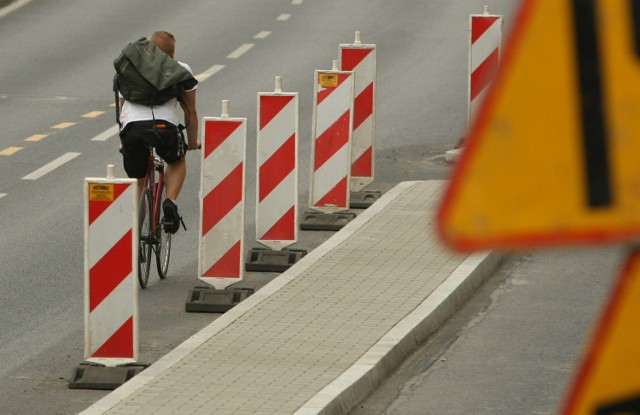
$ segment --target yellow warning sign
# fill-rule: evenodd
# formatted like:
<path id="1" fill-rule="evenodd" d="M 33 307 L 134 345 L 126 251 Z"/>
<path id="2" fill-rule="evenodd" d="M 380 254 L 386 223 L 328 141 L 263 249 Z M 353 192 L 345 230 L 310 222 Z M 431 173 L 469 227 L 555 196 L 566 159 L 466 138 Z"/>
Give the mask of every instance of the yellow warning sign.
<path id="1" fill-rule="evenodd" d="M 110 183 L 89 183 L 89 201 L 114 201 L 114 184 Z"/>
<path id="2" fill-rule="evenodd" d="M 474 124 L 462 156 L 456 166 L 439 214 L 439 228 L 444 241 L 453 248 L 461 250 L 531 247 L 555 244 L 603 242 L 628 240 L 640 235 L 640 6 L 637 1 L 524 0 L 499 72 Z"/>
<path id="3" fill-rule="evenodd" d="M 318 78 L 318 82 L 321 87 L 337 87 L 339 82 L 338 75 L 334 73 L 319 73 Z"/>
<path id="4" fill-rule="evenodd" d="M 596 332 L 567 402 L 564 415 L 607 415 L 640 414 L 640 251 L 636 250 L 630 256 L 613 295 Z"/>

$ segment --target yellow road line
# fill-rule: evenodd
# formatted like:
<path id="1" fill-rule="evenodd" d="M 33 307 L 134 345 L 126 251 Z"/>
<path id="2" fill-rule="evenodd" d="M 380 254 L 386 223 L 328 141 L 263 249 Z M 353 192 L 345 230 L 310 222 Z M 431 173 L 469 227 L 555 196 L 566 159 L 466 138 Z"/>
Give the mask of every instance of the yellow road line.
<path id="1" fill-rule="evenodd" d="M 105 113 L 105 111 L 92 111 L 81 116 L 84 118 L 95 118 Z"/>
<path id="2" fill-rule="evenodd" d="M 31 136 L 26 138 L 25 141 L 36 142 L 48 137 L 48 135 L 44 134 L 35 134 Z"/>
<path id="3" fill-rule="evenodd" d="M 9 147 L 5 149 L 1 151 L 0 150 L 0 155 L 8 156 L 13 154 L 21 150 L 23 148 L 21 147 Z"/>
<path id="4" fill-rule="evenodd" d="M 58 124 L 51 127 L 51 128 L 58 129 L 64 129 L 72 126 L 78 124 L 74 122 L 64 122 L 59 124 Z"/>

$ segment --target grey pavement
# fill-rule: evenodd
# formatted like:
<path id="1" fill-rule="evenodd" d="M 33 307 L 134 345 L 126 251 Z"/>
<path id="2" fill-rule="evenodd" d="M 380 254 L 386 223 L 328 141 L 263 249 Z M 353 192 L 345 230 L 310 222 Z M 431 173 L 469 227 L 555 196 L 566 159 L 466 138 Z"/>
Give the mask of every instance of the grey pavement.
<path id="1" fill-rule="evenodd" d="M 467 256 L 453 253 L 441 245 L 435 232 L 435 215 L 445 181 L 401 182 L 346 226 L 288 270 L 132 379 L 84 411 L 81 415 L 170 414 L 344 414 L 364 398 L 450 315 L 496 267 L 502 256 L 496 253 L 479 253 Z"/>

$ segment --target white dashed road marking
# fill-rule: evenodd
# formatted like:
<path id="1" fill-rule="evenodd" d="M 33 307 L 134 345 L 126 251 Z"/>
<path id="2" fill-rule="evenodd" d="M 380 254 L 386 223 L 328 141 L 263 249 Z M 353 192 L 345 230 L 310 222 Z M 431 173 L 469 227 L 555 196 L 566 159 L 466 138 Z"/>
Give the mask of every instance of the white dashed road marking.
<path id="1" fill-rule="evenodd" d="M 22 178 L 22 179 L 27 180 L 34 180 L 38 179 L 47 174 L 71 160 L 80 155 L 80 153 L 69 152 L 60 157 L 35 171 Z"/>
<path id="2" fill-rule="evenodd" d="M 92 138 L 91 141 L 105 141 L 111 137 L 119 133 L 119 126 L 115 125 L 102 133 Z"/>
<path id="3" fill-rule="evenodd" d="M 205 71 L 195 76 L 198 81 L 201 82 L 207 79 L 215 74 L 221 70 L 226 66 L 217 64 L 211 67 Z"/>
<path id="4" fill-rule="evenodd" d="M 256 39 L 263 39 L 269 36 L 272 32 L 270 31 L 262 31 L 260 32 L 253 37 Z"/>
<path id="5" fill-rule="evenodd" d="M 255 45 L 250 43 L 245 43 L 238 48 L 226 57 L 229 59 L 237 59 L 249 50 Z"/>

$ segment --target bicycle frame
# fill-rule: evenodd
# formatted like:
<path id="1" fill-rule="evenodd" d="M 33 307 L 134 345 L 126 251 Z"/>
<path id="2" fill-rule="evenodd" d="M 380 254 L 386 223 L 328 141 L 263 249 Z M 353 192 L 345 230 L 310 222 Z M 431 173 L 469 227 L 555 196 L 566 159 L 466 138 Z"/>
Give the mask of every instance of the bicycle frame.
<path id="1" fill-rule="evenodd" d="M 149 153 L 146 177 L 145 176 L 144 187 L 148 188 L 151 194 L 152 216 L 151 220 L 152 234 L 157 236 L 157 227 L 160 226 L 160 221 L 162 197 L 161 190 L 164 185 L 164 161 L 158 157 L 154 155 L 152 148 L 149 148 Z M 156 172 L 158 173 L 157 180 L 156 179 Z"/>

